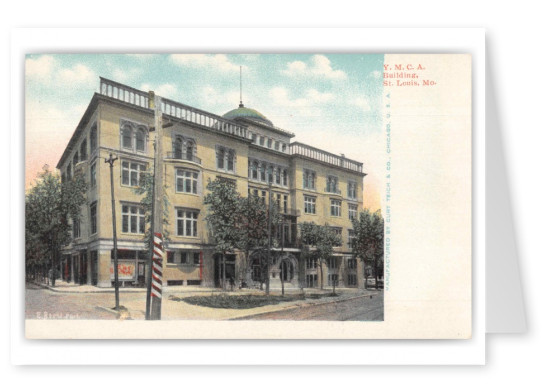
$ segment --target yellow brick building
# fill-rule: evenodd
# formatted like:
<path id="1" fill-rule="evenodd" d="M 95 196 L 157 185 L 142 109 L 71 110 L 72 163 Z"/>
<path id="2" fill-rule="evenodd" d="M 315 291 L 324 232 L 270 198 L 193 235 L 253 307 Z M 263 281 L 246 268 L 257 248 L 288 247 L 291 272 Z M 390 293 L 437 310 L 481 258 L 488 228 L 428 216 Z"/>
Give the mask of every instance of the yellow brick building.
<path id="1" fill-rule="evenodd" d="M 221 257 L 214 253 L 205 220 L 207 209 L 203 202 L 207 181 L 220 177 L 233 181 L 240 194 L 256 194 L 267 200 L 270 191 L 285 220 L 277 233 L 281 247 L 274 250 L 270 272 L 271 287 L 280 286 L 280 277 L 293 287 L 331 286 L 334 280 L 338 286 L 353 287 L 362 286 L 364 279 L 363 265 L 352 257 L 349 241 L 353 234 L 351 221 L 362 208 L 363 164 L 292 140 L 294 134 L 274 126 L 272 122 L 260 113 L 242 105 L 221 116 L 162 98 L 163 121 L 173 124 L 161 132 L 163 179 L 169 201 L 167 230 L 170 234 L 163 274 L 164 285 L 221 286 Z M 88 182 L 87 204 L 83 206 L 80 221 L 73 221 L 73 240 L 65 249 L 61 270 L 63 278 L 78 283 L 109 287 L 113 285 L 113 234 L 109 164 L 104 161 L 111 153 L 117 157 L 114 166 L 114 188 L 119 268 L 119 278 L 123 285 L 143 285 L 145 281 L 145 267 L 148 257 L 144 240 L 145 221 L 141 198 L 135 191 L 142 172 L 152 169 L 154 152 L 154 111 L 149 107 L 150 94 L 101 77 L 100 92 L 95 94 L 57 165 L 64 181 L 81 171 Z M 301 260 L 297 240 L 297 227 L 302 221 L 332 226 L 342 237 L 342 246 L 334 249 L 334 257 L 320 267 L 314 260 Z M 261 280 L 260 252 L 253 254 L 247 266 L 241 253 L 228 256 L 225 276 L 239 284 L 254 286 Z"/>

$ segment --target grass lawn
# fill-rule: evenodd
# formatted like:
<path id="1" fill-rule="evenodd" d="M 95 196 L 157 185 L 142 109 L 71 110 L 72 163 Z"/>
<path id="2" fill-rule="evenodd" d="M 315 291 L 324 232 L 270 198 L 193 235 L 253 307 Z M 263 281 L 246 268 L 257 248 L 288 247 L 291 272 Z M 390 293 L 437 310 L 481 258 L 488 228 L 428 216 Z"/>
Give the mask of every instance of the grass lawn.
<path id="1" fill-rule="evenodd" d="M 208 296 L 193 296 L 180 298 L 172 296 L 168 299 L 175 301 L 183 301 L 189 304 L 213 308 L 240 309 L 246 309 L 276 304 L 283 302 L 290 302 L 311 299 L 319 299 L 327 296 L 331 296 L 332 294 L 328 292 L 327 294 L 310 294 L 306 295 L 302 294 L 294 294 L 283 296 L 247 295 L 233 295 L 223 294 Z"/>

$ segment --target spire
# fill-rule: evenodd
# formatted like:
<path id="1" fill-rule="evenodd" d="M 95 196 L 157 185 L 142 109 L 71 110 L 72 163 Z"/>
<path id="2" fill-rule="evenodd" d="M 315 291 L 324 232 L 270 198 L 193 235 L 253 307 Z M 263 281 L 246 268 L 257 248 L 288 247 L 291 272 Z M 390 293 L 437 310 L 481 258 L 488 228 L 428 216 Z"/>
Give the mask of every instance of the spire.
<path id="1" fill-rule="evenodd" d="M 240 102 L 239 107 L 244 107 L 243 103 L 242 102 L 242 66 L 240 66 Z"/>

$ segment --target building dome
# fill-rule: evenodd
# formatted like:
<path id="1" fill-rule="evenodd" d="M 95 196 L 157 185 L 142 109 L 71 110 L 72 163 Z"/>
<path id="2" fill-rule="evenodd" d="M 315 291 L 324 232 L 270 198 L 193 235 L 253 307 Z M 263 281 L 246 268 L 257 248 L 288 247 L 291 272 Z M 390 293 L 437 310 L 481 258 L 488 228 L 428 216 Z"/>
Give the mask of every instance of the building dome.
<path id="1" fill-rule="evenodd" d="M 241 118 L 254 120 L 273 127 L 273 123 L 266 117 L 258 111 L 251 108 L 244 107 L 241 103 L 238 108 L 230 111 L 222 116 L 227 119 L 236 120 Z"/>

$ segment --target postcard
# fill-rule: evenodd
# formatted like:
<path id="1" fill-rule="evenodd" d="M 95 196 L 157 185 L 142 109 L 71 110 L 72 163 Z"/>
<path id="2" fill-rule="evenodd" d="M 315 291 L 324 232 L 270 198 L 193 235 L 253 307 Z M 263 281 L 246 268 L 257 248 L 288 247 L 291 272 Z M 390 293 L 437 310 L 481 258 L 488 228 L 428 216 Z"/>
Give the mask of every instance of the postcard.
<path id="1" fill-rule="evenodd" d="M 318 53 L 273 54 L 200 53 L 114 54 L 27 54 L 25 62 L 25 333 L 28 339 L 469 339 L 472 335 L 472 97 L 471 54 Z"/>

